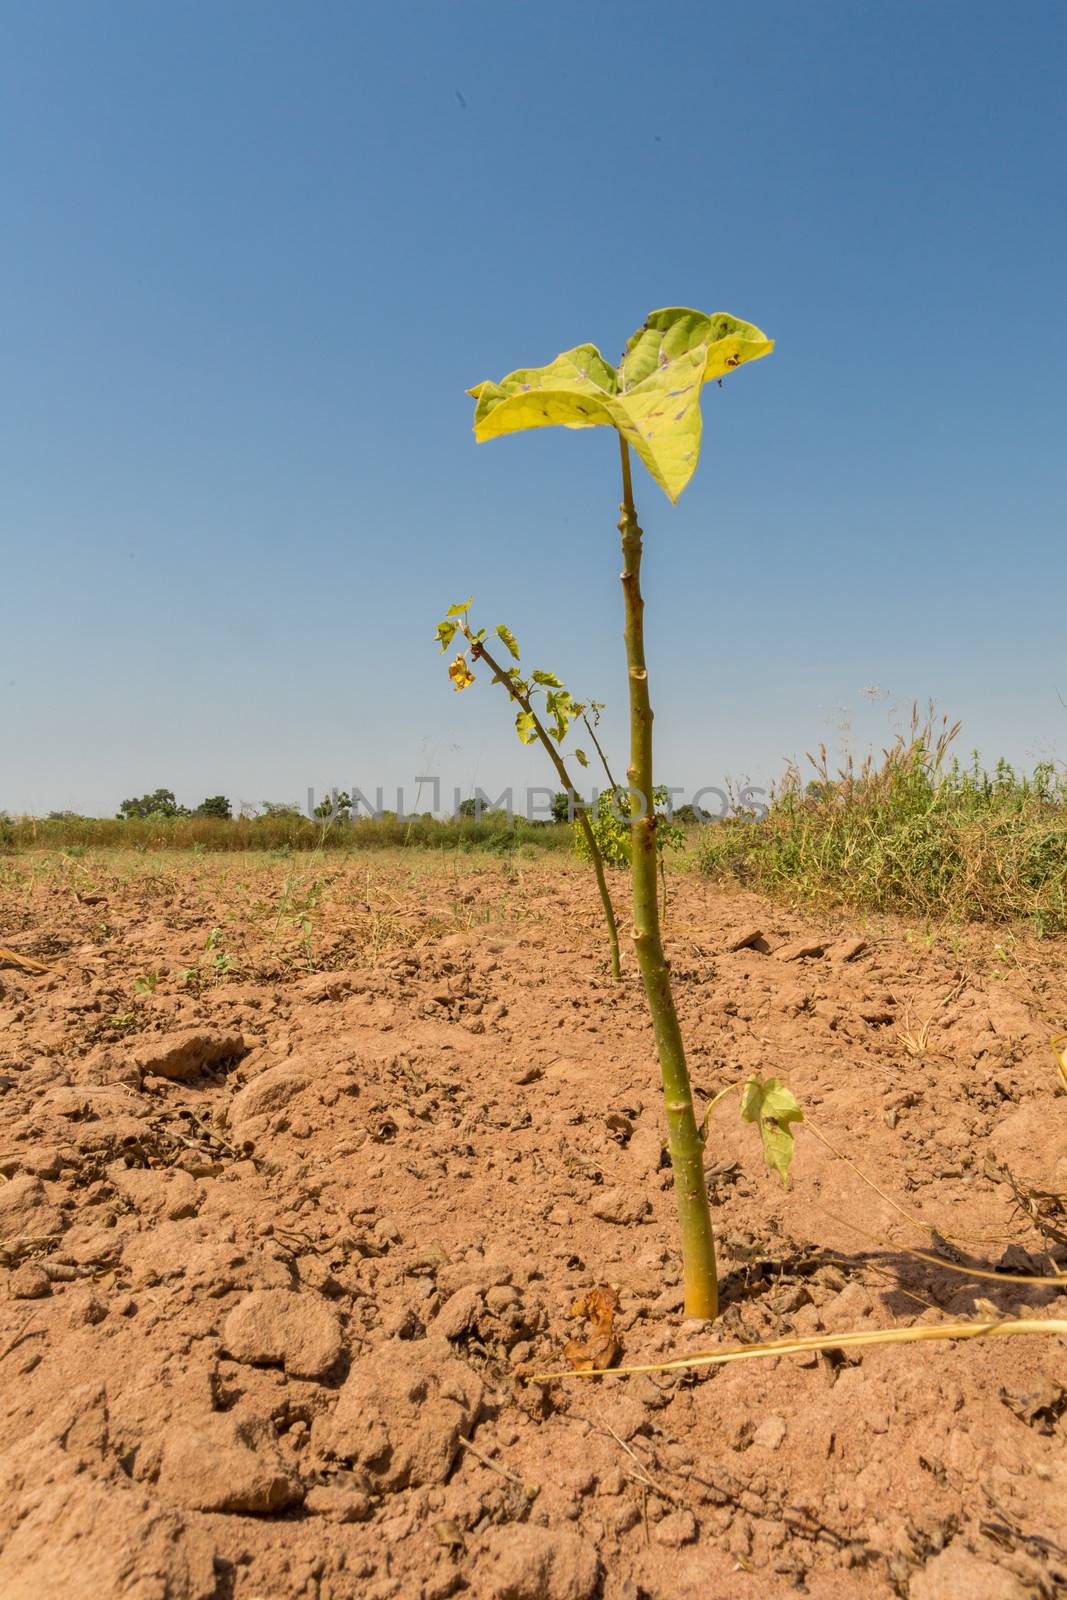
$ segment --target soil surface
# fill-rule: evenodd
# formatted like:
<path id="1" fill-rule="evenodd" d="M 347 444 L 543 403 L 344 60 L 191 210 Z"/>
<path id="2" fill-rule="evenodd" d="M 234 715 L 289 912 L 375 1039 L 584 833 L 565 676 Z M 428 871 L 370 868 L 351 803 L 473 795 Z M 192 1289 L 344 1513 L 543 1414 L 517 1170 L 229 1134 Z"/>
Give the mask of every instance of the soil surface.
<path id="1" fill-rule="evenodd" d="M 1067 1318 L 1067 1291 L 1013 1280 L 1067 1265 L 1067 1100 L 1049 1040 L 1067 1027 L 1067 952 L 986 929 L 932 931 L 852 916 L 813 917 L 682 874 L 673 877 L 666 932 L 698 1103 L 753 1073 L 783 1078 L 805 1109 L 789 1188 L 764 1168 L 758 1136 L 728 1094 L 710 1119 L 706 1163 L 719 1243 L 723 1313 L 714 1327 L 685 1321 L 655 1053 L 632 957 L 611 985 L 592 880 L 573 862 L 400 856 L 335 859 L 71 855 L 0 861 L 0 1555 L 4 1600 L 440 1600 L 459 1593 L 494 1600 L 775 1600 L 779 1596 L 1010 1600 L 1067 1594 L 1067 1343 L 1048 1337 L 877 1347 L 633 1377 L 526 1381 L 570 1365 L 565 1348 L 593 1331 L 569 1312 L 595 1287 L 616 1291 L 615 1333 L 626 1365 L 782 1336 L 921 1325 L 980 1315 Z"/>

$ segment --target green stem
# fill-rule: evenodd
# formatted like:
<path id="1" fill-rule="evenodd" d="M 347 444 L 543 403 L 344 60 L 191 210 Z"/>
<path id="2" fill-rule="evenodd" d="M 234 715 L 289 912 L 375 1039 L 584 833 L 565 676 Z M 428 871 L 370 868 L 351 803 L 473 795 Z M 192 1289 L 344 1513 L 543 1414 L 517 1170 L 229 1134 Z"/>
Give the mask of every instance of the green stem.
<path id="1" fill-rule="evenodd" d="M 685 1315 L 710 1320 L 718 1315 L 715 1250 L 703 1164 L 703 1147 L 697 1127 L 685 1053 L 660 931 L 657 877 L 656 819 L 653 801 L 652 721 L 643 633 L 644 603 L 639 586 L 643 536 L 634 505 L 628 446 L 620 434 L 623 492 L 619 525 L 623 557 L 622 581 L 625 605 L 625 639 L 628 665 L 631 736 L 631 757 L 628 775 L 632 801 L 631 848 L 635 949 L 656 1038 L 664 1090 L 670 1152 L 682 1237 Z"/>
<path id="2" fill-rule="evenodd" d="M 591 857 L 608 932 L 611 955 L 612 979 L 616 982 L 621 981 L 621 964 L 617 923 L 605 874 L 603 857 L 593 831 L 585 805 L 579 799 L 565 764 L 527 696 L 518 689 L 513 680 L 494 659 L 481 641 L 475 640 L 465 624 L 461 624 L 462 630 L 472 645 L 472 655 L 485 661 L 497 681 L 505 687 L 510 696 L 531 719 L 538 738 L 545 749 L 567 791 L 576 797 L 575 814 Z"/>

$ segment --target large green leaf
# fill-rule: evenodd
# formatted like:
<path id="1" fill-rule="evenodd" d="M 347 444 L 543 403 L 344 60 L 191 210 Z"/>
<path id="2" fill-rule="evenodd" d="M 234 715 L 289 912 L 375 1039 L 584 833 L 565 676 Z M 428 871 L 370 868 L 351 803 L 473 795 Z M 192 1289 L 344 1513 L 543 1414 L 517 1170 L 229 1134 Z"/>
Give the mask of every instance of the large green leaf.
<path id="1" fill-rule="evenodd" d="M 553 425 L 576 427 L 611 425 L 624 437 L 668 496 L 675 501 L 690 480 L 699 458 L 701 435 L 700 392 L 704 383 L 721 377 L 738 366 L 770 353 L 774 344 L 757 328 L 722 312 L 710 316 L 685 308 L 667 308 L 651 313 L 629 342 L 616 372 L 592 345 L 577 346 L 543 368 L 517 370 L 497 383 L 486 381 L 467 391 L 476 399 L 474 431 L 479 442 L 529 428 Z"/>

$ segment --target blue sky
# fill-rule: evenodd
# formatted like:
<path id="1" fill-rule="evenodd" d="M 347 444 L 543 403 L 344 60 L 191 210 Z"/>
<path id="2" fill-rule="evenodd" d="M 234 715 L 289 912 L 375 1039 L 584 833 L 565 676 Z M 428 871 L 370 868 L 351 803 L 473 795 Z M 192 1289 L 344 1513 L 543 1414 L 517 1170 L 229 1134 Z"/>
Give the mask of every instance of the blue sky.
<path id="1" fill-rule="evenodd" d="M 615 443 L 607 431 L 546 430 L 475 447 L 465 386 L 589 339 L 613 359 L 649 309 L 670 303 L 733 311 L 776 337 L 776 354 L 705 392 L 703 462 L 676 509 L 641 472 L 650 663 L 661 779 L 684 787 L 746 775 L 762 783 L 819 741 L 885 742 L 897 708 L 928 696 L 965 725 L 961 743 L 1022 762 L 1067 754 L 1065 587 L 1064 7 L 1058 2 L 855 5 L 854 0 L 712 3 L 354 3 L 22 1 L 0 7 L 2 423 L 0 437 L 0 809 L 113 811 L 122 797 L 166 784 L 189 804 L 217 791 L 248 801 L 302 797 L 308 785 L 395 786 L 424 771 L 465 789 L 548 782 L 542 755 L 518 747 L 500 692 L 483 681 L 454 695 L 431 635 L 447 603 L 474 591 L 480 621 L 510 623 L 529 657 L 608 705 L 607 736 L 621 767 L 624 726 Z"/>

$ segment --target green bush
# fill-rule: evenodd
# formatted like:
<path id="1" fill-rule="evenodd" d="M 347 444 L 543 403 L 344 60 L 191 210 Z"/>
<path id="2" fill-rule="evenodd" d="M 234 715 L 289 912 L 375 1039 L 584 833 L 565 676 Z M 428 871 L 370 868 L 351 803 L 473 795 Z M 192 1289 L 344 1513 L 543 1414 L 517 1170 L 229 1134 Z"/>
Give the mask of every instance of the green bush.
<path id="1" fill-rule="evenodd" d="M 876 911 L 1001 922 L 1028 920 L 1041 935 L 1067 931 L 1067 782 L 1049 762 L 1022 776 L 1002 760 L 990 774 L 981 767 L 977 754 L 966 768 L 948 754 L 959 727 L 913 714 L 911 730 L 884 753 L 880 766 L 870 761 L 829 774 L 824 747 L 811 760 L 818 776 L 806 786 L 791 769 L 763 821 L 729 819 L 705 832 L 698 858 L 704 872 L 795 899 L 856 904 Z"/>

